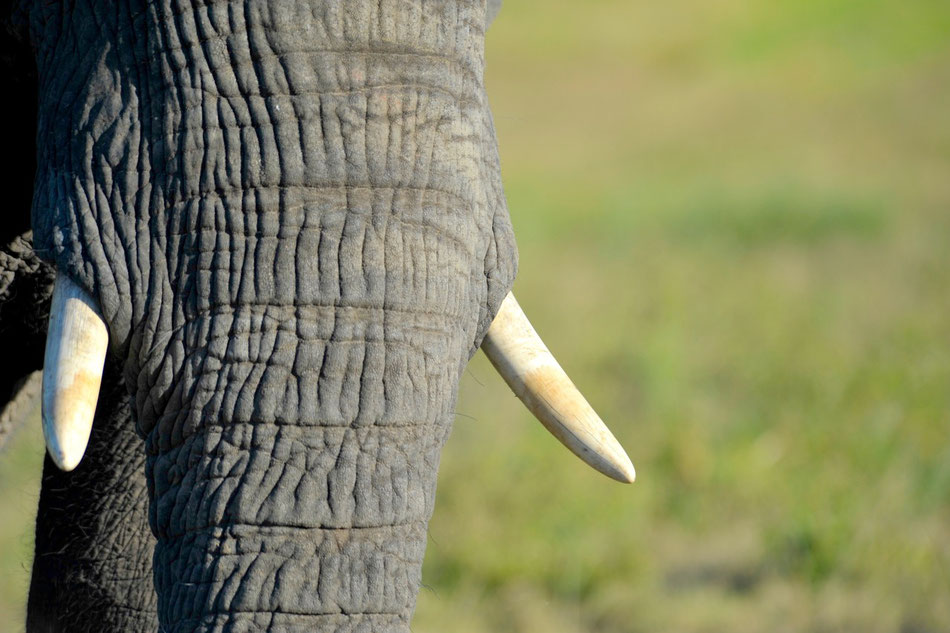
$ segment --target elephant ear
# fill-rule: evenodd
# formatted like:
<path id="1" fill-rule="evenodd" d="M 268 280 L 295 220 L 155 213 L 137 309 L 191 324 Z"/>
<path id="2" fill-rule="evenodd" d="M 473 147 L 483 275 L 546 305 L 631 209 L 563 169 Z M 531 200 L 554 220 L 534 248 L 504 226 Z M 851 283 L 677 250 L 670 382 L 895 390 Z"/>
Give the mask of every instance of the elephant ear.
<path id="1" fill-rule="evenodd" d="M 502 0 L 487 0 L 486 19 L 485 28 L 488 29 L 501 9 Z"/>

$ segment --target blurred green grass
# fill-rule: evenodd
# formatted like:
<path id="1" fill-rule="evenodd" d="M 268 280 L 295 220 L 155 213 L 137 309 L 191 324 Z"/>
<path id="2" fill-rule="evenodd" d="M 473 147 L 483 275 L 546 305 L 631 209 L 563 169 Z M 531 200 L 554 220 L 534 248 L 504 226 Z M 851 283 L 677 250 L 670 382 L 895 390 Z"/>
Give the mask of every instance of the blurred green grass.
<path id="1" fill-rule="evenodd" d="M 936 0 L 778 0 L 767 2 L 675 0 L 665 3 L 548 0 L 544 7 L 508 0 L 489 36 L 487 79 L 498 131 L 506 189 L 522 258 L 516 292 L 539 330 L 630 452 L 640 480 L 626 488 L 589 471 L 536 425 L 479 354 L 463 381 L 455 429 L 445 451 L 414 631 L 525 631 L 950 631 L 950 141 L 950 4 Z M 41 443 L 32 428 L 0 460 L 0 630 L 20 627 Z"/>

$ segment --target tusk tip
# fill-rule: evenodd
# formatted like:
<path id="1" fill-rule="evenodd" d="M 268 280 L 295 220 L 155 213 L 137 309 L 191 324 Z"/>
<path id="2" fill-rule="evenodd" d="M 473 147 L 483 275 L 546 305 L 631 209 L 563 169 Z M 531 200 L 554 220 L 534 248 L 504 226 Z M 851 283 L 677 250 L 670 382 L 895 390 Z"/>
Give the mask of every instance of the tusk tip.
<path id="1" fill-rule="evenodd" d="M 54 464 L 63 472 L 71 472 L 76 468 L 81 460 L 81 456 L 77 458 L 52 449 L 49 449 L 48 451 Z"/>
<path id="2" fill-rule="evenodd" d="M 599 472 L 621 483 L 633 483 L 636 479 L 636 470 L 628 455 L 614 437 L 611 435 L 606 438 L 602 438 L 597 442 L 584 446 L 579 452 L 572 448 L 579 457 Z"/>
<path id="3" fill-rule="evenodd" d="M 623 460 L 618 460 L 613 465 L 613 472 L 606 474 L 618 482 L 627 484 L 634 483 L 636 479 L 636 472 L 634 466 L 628 456 L 624 453 Z"/>
<path id="4" fill-rule="evenodd" d="M 48 436 L 45 441 L 48 454 L 56 466 L 62 471 L 67 472 L 74 470 L 82 459 L 85 449 L 85 444 L 81 447 L 77 446 L 75 442 L 65 441 L 61 441 L 57 438 Z M 49 421 L 44 417 L 44 426 L 48 425 Z"/>

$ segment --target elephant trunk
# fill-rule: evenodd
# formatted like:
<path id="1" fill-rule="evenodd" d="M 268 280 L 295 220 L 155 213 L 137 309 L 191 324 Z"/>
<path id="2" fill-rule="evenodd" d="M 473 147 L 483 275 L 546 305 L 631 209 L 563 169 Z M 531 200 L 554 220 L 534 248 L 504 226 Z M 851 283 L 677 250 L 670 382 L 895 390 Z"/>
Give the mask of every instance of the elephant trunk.
<path id="1" fill-rule="evenodd" d="M 427 522 L 432 512 L 439 451 L 448 431 L 454 397 L 453 370 L 427 357 L 427 350 L 438 349 L 438 333 L 412 334 L 384 312 L 359 309 L 288 310 L 280 317 L 270 308 L 238 308 L 233 314 L 204 316 L 213 331 L 220 319 L 227 321 L 226 335 L 188 365 L 192 387 L 175 394 L 168 409 L 148 441 L 147 478 L 153 488 L 151 519 L 159 540 L 155 556 L 155 578 L 165 630 L 407 631 L 420 581 Z M 440 332 L 437 321 L 431 320 L 431 332 Z"/>

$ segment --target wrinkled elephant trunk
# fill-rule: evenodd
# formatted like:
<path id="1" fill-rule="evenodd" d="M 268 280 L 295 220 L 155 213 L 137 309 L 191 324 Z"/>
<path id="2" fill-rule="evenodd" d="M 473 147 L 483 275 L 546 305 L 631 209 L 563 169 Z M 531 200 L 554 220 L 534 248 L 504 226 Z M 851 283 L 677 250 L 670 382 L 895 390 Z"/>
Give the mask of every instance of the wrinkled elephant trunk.
<path id="1" fill-rule="evenodd" d="M 226 319 L 230 335 L 220 338 L 186 373 L 194 372 L 193 389 L 175 395 L 149 441 L 148 479 L 154 488 L 151 520 L 160 540 L 155 555 L 156 582 L 165 629 L 172 632 L 198 630 L 269 630 L 294 631 L 407 630 L 419 584 L 428 520 L 432 511 L 439 450 L 448 431 L 456 371 L 426 354 L 452 335 L 433 318 L 423 334 L 387 322 L 386 312 L 357 309 L 290 309 L 278 319 L 271 308 L 237 308 L 234 314 L 200 317 L 194 327 Z M 413 381 L 407 375 L 411 367 L 423 369 Z"/>

